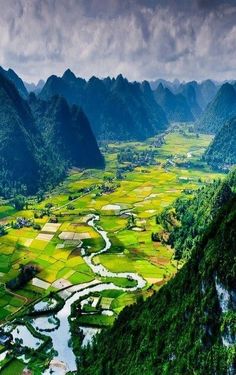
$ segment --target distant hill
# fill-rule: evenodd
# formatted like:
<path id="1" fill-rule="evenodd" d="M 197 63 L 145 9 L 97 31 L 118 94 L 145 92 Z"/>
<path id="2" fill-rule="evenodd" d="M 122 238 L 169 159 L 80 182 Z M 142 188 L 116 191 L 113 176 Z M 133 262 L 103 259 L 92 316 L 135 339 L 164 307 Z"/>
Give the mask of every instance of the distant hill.
<path id="1" fill-rule="evenodd" d="M 27 90 L 28 93 L 31 93 L 32 92 L 36 94 L 39 94 L 43 87 L 45 83 L 45 81 L 43 80 L 39 80 L 37 84 L 24 82 L 24 85 Z"/>
<path id="2" fill-rule="evenodd" d="M 191 112 L 196 120 L 200 115 L 201 114 L 203 109 L 201 107 L 199 103 L 199 87 L 197 82 L 196 81 L 192 81 L 192 82 L 185 83 L 180 85 L 176 93 L 181 94 L 184 96 L 191 111 Z"/>
<path id="3" fill-rule="evenodd" d="M 231 167 L 236 164 L 236 116 L 226 122 L 221 129 L 217 134 L 212 142 L 209 146 L 205 153 L 204 158 L 212 167 L 219 169 L 227 170 Z"/>
<path id="4" fill-rule="evenodd" d="M 151 88 L 154 92 L 158 87 L 160 83 L 161 84 L 165 87 L 168 88 L 174 93 L 177 91 L 181 83 L 178 79 L 173 80 L 175 81 L 170 81 L 163 79 L 155 79 L 157 80 L 149 81 L 149 83 Z"/>
<path id="5" fill-rule="evenodd" d="M 155 99 L 165 112 L 167 117 L 170 122 L 187 122 L 194 121 L 194 117 L 190 109 L 186 99 L 182 94 L 173 94 L 168 87 L 165 88 L 161 82 L 155 91 L 154 90 L 154 95 Z"/>
<path id="6" fill-rule="evenodd" d="M 42 116 L 42 112 L 32 111 L 27 101 L 22 98 L 13 83 L 0 73 L 0 195 L 7 196 L 18 193 L 31 194 L 35 193 L 40 189 L 45 189 L 56 184 L 64 177 L 68 167 L 72 166 L 83 167 L 103 167 L 104 161 L 91 130 L 88 121 L 81 110 L 76 107 L 70 108 L 66 102 L 54 99 L 54 103 L 44 103 L 45 116 Z M 48 134 L 45 136 L 44 128 Z M 41 126 L 36 126 L 40 122 Z"/>
<path id="7" fill-rule="evenodd" d="M 181 82 L 177 80 L 172 82 L 161 79 L 150 82 L 152 90 L 156 91 L 160 84 L 165 88 L 169 89 L 174 95 L 180 94 L 184 97 L 191 112 L 194 117 L 194 119 L 198 119 L 201 114 L 209 103 L 215 96 L 221 84 L 218 84 L 209 79 L 201 82 L 194 81 L 186 82 Z"/>
<path id="8" fill-rule="evenodd" d="M 13 83 L 22 97 L 25 99 L 27 98 L 28 94 L 28 93 L 21 78 L 11 69 L 5 70 L 1 67 L 0 68 L 0 74 L 1 74 Z"/>
<path id="9" fill-rule="evenodd" d="M 212 101 L 208 105 L 196 125 L 198 131 L 208 133 L 214 134 L 218 132 L 223 126 L 225 122 L 231 118 L 236 115 L 236 91 L 233 85 L 228 83 L 224 83 L 221 87 Z"/>
<path id="10" fill-rule="evenodd" d="M 113 375 L 162 375 L 199 374 L 234 375 L 236 371 L 235 344 L 236 344 L 235 325 L 236 297 L 235 293 L 236 265 L 235 259 L 236 249 L 236 196 L 232 194 L 222 202 L 221 209 L 215 216 L 210 225 L 206 225 L 202 229 L 202 237 L 190 259 L 172 279 L 157 292 L 145 301 L 140 300 L 135 304 L 124 309 L 119 315 L 112 327 L 103 331 L 95 339 L 92 345 L 78 352 L 78 374 L 89 375 L 98 375 L 102 374 Z"/>
<path id="11" fill-rule="evenodd" d="M 53 76 L 49 77 L 40 94 L 39 97 L 47 100 L 56 94 L 62 96 L 71 104 L 76 104 L 82 107 L 90 122 L 95 135 L 100 139 L 129 140 L 142 140 L 165 130 L 168 124 L 165 113 L 160 106 L 156 103 L 151 89 L 148 83 L 140 84 L 136 82 L 132 83 L 120 75 L 115 79 L 107 78 L 103 80 L 93 77 L 88 81 L 77 77 L 68 69 L 61 77 Z"/>

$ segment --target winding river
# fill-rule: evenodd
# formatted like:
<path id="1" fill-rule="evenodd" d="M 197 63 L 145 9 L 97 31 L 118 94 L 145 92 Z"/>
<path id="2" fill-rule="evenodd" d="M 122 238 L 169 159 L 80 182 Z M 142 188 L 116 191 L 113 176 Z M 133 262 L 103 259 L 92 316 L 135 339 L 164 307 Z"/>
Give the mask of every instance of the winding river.
<path id="1" fill-rule="evenodd" d="M 105 243 L 104 247 L 98 252 L 86 255 L 85 250 L 81 249 L 84 260 L 94 273 L 96 275 L 104 277 L 118 277 L 132 279 L 136 282 L 136 286 L 129 288 L 125 288 L 119 287 L 112 283 L 105 283 L 95 279 L 91 282 L 72 286 L 67 289 L 68 296 L 62 309 L 55 315 L 60 321 L 60 325 L 51 332 L 43 332 L 43 334 L 50 336 L 52 340 L 53 346 L 57 353 L 58 354 L 54 357 L 54 361 L 60 361 L 65 365 L 66 371 L 76 371 L 77 368 L 76 363 L 76 359 L 72 349 L 69 347 L 68 342 L 71 338 L 70 331 L 70 325 L 68 320 L 71 310 L 71 306 L 76 300 L 86 298 L 90 293 L 99 292 L 106 290 L 112 290 L 135 291 L 144 287 L 146 282 L 142 277 L 137 274 L 127 272 L 115 273 L 108 270 L 101 264 L 95 265 L 93 261 L 94 257 L 109 250 L 111 246 L 111 243 L 106 232 L 96 225 L 99 219 L 99 215 L 91 215 L 88 225 L 94 228 L 102 237 Z M 48 323 L 48 316 L 35 318 L 32 324 L 35 329 L 40 328 L 47 327 Z M 98 329 L 81 327 L 82 330 L 85 335 L 84 344 L 88 343 L 93 334 L 97 333 Z M 50 369 L 47 369 L 44 373 L 44 375 L 51 374 Z"/>

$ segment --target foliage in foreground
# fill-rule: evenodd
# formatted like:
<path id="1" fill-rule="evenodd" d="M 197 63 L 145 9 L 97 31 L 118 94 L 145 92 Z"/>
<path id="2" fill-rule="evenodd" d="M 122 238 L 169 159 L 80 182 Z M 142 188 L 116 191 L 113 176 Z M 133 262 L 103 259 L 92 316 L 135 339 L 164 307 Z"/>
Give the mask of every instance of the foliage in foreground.
<path id="1" fill-rule="evenodd" d="M 223 375 L 228 374 L 234 374 L 236 370 L 235 327 L 232 323 L 236 316 L 235 282 L 236 278 L 236 199 L 235 194 L 219 212 L 217 217 L 205 233 L 190 259 L 174 278 L 157 293 L 144 302 L 140 301 L 134 306 L 127 307 L 123 310 L 112 328 L 104 331 L 97 337 L 94 345 L 82 352 L 78 374 L 89 375 L 135 375 L 196 374 L 200 375 L 211 374 Z M 217 293 L 216 285 L 223 288 L 223 297 Z M 229 343 L 229 347 L 223 344 L 223 341 Z"/>

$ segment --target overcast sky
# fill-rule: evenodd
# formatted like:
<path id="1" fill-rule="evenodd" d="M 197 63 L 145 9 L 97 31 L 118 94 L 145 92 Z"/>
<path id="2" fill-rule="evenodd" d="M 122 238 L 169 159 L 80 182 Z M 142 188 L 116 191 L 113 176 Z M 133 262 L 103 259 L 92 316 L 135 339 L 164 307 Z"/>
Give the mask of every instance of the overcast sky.
<path id="1" fill-rule="evenodd" d="M 103 77 L 108 75 L 115 76 L 120 73 L 132 80 L 163 78 L 184 80 L 212 78 L 217 80 L 236 79 L 236 0 L 98 0 L 0 0 L 0 64 L 5 68 L 11 67 L 24 79 L 30 82 L 55 74 L 60 75 L 69 67 L 77 75 L 87 78 L 93 75 Z"/>

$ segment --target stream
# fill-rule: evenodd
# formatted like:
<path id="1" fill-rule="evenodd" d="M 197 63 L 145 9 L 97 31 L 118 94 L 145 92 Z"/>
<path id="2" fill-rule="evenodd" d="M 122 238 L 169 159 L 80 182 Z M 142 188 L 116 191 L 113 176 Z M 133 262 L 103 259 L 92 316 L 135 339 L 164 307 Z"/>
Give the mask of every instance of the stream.
<path id="1" fill-rule="evenodd" d="M 68 342 L 71 338 L 70 329 L 68 318 L 71 312 L 71 305 L 76 301 L 84 297 L 86 298 L 90 293 L 99 292 L 106 290 L 117 290 L 130 291 L 132 292 L 145 287 L 146 281 L 140 276 L 138 274 L 126 272 L 117 273 L 109 271 L 102 264 L 95 265 L 93 261 L 94 257 L 109 250 L 111 246 L 111 243 L 106 232 L 96 225 L 96 223 L 99 219 L 99 215 L 92 215 L 87 224 L 95 229 L 102 237 L 105 243 L 104 247 L 98 252 L 86 255 L 85 250 L 81 248 L 81 253 L 84 260 L 94 273 L 96 275 L 104 277 L 118 277 L 131 279 L 137 282 L 136 286 L 128 288 L 119 287 L 111 282 L 107 283 L 95 279 L 91 282 L 72 286 L 66 289 L 68 296 L 62 309 L 54 315 L 60 321 L 60 325 L 50 332 L 41 332 L 45 335 L 51 337 L 54 349 L 56 350 L 57 354 L 53 359 L 53 363 L 61 363 L 64 367 L 64 373 L 77 370 L 76 362 L 76 358 L 71 347 L 69 347 Z M 98 332 L 98 328 L 80 327 L 84 334 L 83 345 L 87 345 L 91 340 L 94 335 Z M 34 318 L 32 325 L 36 329 L 38 328 L 43 329 L 48 326 L 48 320 L 49 316 Z M 48 375 L 57 370 L 52 367 L 44 371 L 44 375 Z"/>

